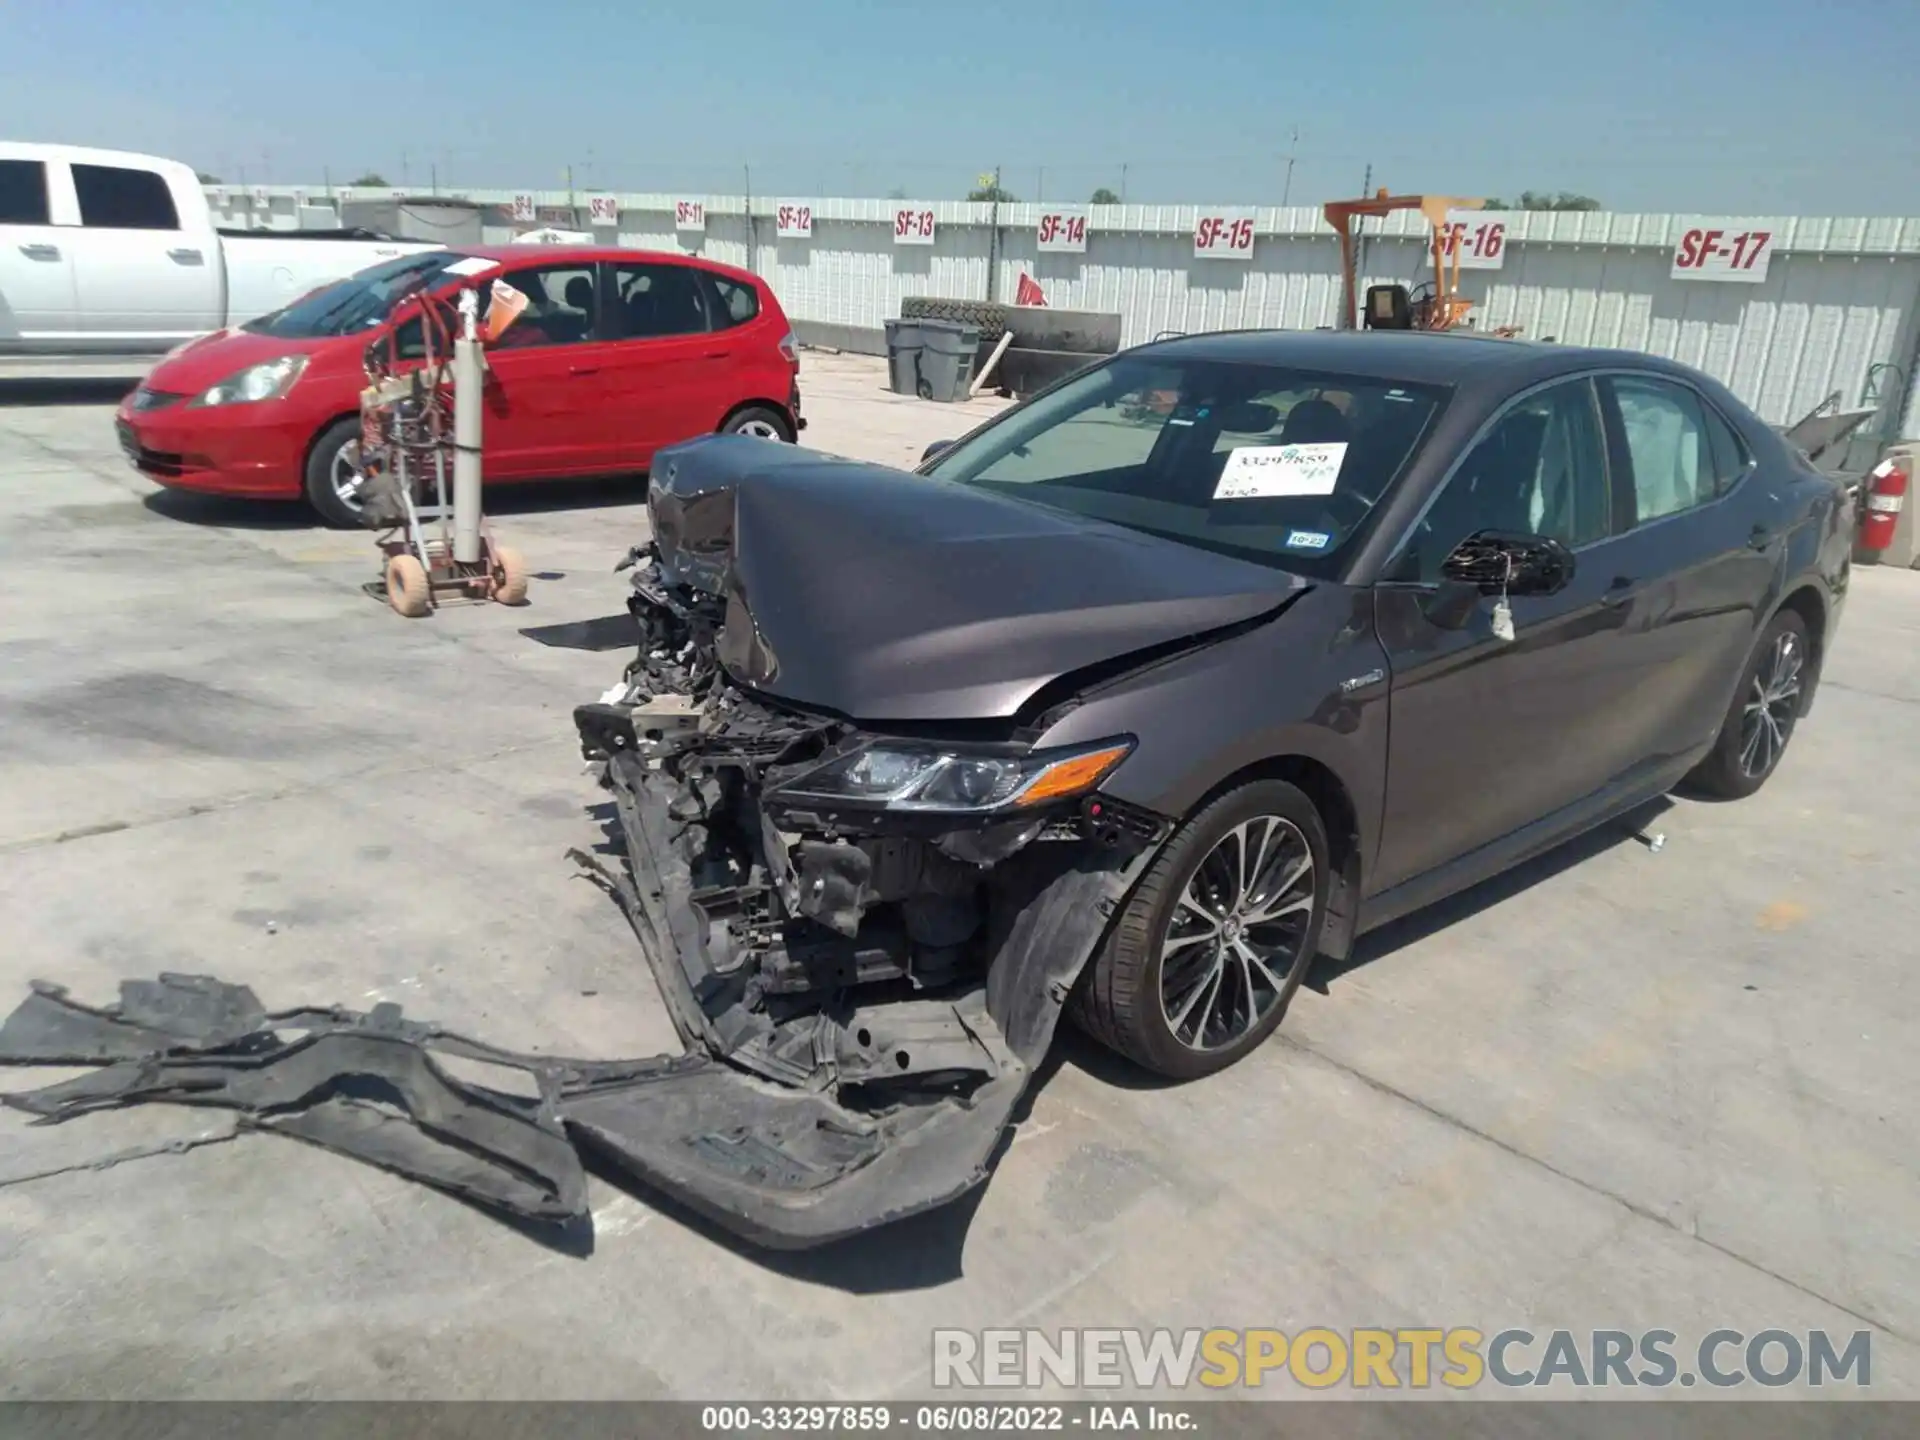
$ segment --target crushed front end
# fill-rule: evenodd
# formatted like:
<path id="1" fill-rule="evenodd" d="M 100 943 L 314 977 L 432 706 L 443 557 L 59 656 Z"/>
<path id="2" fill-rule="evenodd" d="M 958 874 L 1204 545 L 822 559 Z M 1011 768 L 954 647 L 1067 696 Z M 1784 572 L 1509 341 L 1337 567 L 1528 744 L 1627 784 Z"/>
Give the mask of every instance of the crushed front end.
<path id="1" fill-rule="evenodd" d="M 724 574 L 647 546 L 637 550 L 630 602 L 640 646 L 620 685 L 574 713 L 584 750 L 613 799 L 624 856 L 595 870 L 629 915 L 683 1039 L 696 1059 L 584 1085 L 562 1104 L 568 1127 L 615 1162 L 759 1245 L 802 1248 L 950 1202 L 983 1179 L 1016 1104 L 1049 1045 L 1062 1005 L 1127 889 L 1167 827 L 1161 819 L 1100 796 L 1097 784 L 1127 754 L 1128 738 L 1066 751 L 1038 750 L 1018 727 L 963 737 L 875 733 L 843 718 L 786 704 L 734 678 L 755 663 L 756 626 Z"/>

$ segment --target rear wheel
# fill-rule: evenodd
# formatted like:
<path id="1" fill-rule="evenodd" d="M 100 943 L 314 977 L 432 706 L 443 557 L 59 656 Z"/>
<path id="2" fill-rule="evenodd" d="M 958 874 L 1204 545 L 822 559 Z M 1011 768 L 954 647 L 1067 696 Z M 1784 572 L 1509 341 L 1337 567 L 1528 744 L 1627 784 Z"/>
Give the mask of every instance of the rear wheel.
<path id="1" fill-rule="evenodd" d="M 1804 619 L 1794 610 L 1781 610 L 1763 632 L 1748 663 L 1714 748 L 1688 777 L 1688 782 L 1702 791 L 1725 798 L 1743 798 L 1756 792 L 1777 768 L 1793 732 L 1802 705 L 1810 643 Z"/>
<path id="2" fill-rule="evenodd" d="M 721 433 L 747 435 L 792 444 L 795 436 L 785 417 L 775 410 L 761 406 L 749 406 L 728 417 L 721 427 Z"/>
<path id="3" fill-rule="evenodd" d="M 362 481 L 358 463 L 361 428 L 359 417 L 353 416 L 340 419 L 323 431 L 309 452 L 304 487 L 309 504 L 325 523 L 333 528 L 350 529 L 359 528 L 363 525 L 360 492 Z"/>
<path id="4" fill-rule="evenodd" d="M 1105 1044 L 1154 1072 L 1177 1079 L 1197 1078 L 1227 1067 L 1257 1047 L 1277 1028 L 1316 951 L 1325 912 L 1330 873 L 1324 824 L 1308 796 L 1289 783 L 1270 780 L 1247 784 L 1214 800 L 1176 833 L 1140 882 L 1076 995 L 1075 1019 Z"/>

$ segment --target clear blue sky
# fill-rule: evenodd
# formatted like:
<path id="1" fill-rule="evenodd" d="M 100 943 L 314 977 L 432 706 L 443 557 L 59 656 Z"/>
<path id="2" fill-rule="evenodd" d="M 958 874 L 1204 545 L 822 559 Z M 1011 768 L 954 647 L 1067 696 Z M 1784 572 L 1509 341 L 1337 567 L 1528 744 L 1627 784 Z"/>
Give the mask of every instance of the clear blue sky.
<path id="1" fill-rule="evenodd" d="M 0 137 L 85 143 L 171 154 L 230 180 L 339 181 L 371 168 L 397 183 L 487 186 L 558 185 L 568 163 L 582 188 L 737 193 L 749 165 L 755 194 L 962 196 L 976 174 L 1000 164 L 1014 193 L 1080 201 L 1102 184 L 1142 201 L 1279 202 L 1293 129 L 1300 131 L 1290 199 L 1298 203 L 1358 192 L 1366 165 L 1394 189 L 1480 195 L 1570 188 L 1622 210 L 1831 214 L 1920 214 L 1920 127 L 1911 72 L 1920 54 L 1920 0 L 1432 0 L 1428 3 L 1273 0 L 626 0 L 439 0 L 275 0 L 234 6 L 153 0 L 0 0 Z"/>

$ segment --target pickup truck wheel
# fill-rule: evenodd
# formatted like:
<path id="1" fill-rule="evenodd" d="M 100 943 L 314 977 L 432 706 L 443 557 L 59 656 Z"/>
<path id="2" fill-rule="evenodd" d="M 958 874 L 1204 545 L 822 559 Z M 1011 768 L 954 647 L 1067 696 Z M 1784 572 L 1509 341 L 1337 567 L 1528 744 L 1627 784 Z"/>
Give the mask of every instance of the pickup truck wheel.
<path id="1" fill-rule="evenodd" d="M 363 525 L 359 492 L 362 481 L 358 466 L 360 419 L 354 416 L 340 419 L 323 431 L 310 450 L 307 462 L 304 487 L 308 503 L 329 527 L 356 530 Z"/>
<path id="2" fill-rule="evenodd" d="M 777 412 L 761 406 L 750 406 L 728 417 L 721 427 L 721 433 L 748 435 L 792 444 L 795 437 L 785 418 Z"/>
<path id="3" fill-rule="evenodd" d="M 1311 800 L 1295 786 L 1275 779 L 1243 785 L 1213 800 L 1176 833 L 1144 875 L 1074 995 L 1074 1020 L 1101 1041 L 1151 1071 L 1175 1079 L 1193 1079 L 1224 1069 L 1260 1045 L 1278 1026 L 1315 955 L 1325 915 L 1331 869 L 1324 825 Z"/>

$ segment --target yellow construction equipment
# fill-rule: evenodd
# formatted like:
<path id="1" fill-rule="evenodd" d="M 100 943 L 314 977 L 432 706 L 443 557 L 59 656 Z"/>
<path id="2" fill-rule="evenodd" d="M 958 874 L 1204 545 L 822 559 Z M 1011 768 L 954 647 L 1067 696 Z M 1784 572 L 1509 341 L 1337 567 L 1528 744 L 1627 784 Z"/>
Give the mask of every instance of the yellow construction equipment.
<path id="1" fill-rule="evenodd" d="M 1368 286 L 1365 297 L 1364 328 L 1444 331 L 1464 325 L 1473 303 L 1459 295 L 1460 245 L 1449 235 L 1449 211 L 1481 209 L 1484 200 L 1433 195 L 1392 195 L 1383 187 L 1372 198 L 1327 202 L 1322 212 L 1340 240 L 1343 287 L 1341 329 L 1362 328 L 1362 317 L 1357 311 L 1355 221 L 1368 216 L 1385 216 L 1399 210 L 1417 210 L 1428 223 L 1433 277 L 1411 290 L 1398 283 Z M 1518 333 L 1518 327 L 1502 327 L 1482 333 L 1507 336 Z"/>

